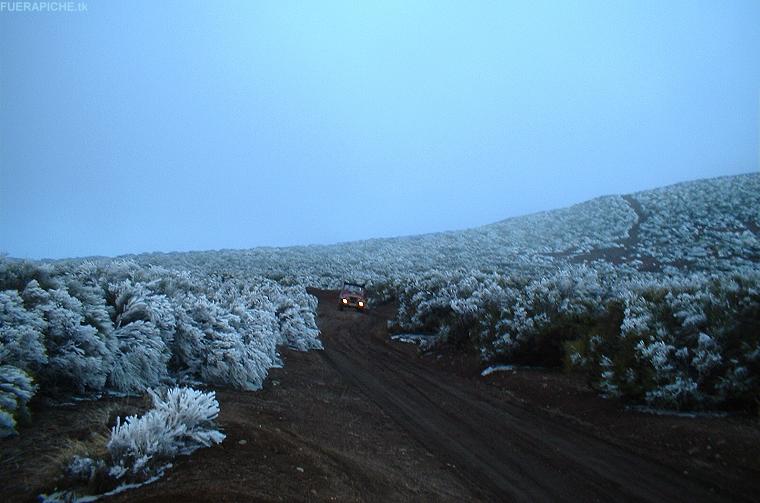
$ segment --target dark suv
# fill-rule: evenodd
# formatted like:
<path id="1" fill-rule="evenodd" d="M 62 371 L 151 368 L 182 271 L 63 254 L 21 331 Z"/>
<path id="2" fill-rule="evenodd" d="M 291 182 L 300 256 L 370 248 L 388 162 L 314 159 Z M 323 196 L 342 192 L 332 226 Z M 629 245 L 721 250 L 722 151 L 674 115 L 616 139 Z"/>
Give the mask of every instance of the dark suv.
<path id="1" fill-rule="evenodd" d="M 344 282 L 343 288 L 341 289 L 338 301 L 338 307 L 341 311 L 345 307 L 351 307 L 361 311 L 367 308 L 367 297 L 365 287 L 365 285 L 348 282 Z"/>

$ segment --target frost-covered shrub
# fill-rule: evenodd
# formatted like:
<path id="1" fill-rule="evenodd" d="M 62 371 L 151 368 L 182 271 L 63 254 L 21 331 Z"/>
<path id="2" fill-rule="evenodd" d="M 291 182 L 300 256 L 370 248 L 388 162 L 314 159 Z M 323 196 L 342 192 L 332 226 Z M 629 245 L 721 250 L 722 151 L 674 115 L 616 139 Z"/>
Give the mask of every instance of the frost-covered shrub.
<path id="1" fill-rule="evenodd" d="M 306 293 L 302 288 L 288 287 L 278 299 L 276 309 L 276 313 L 281 338 L 279 343 L 286 344 L 292 348 L 304 351 L 311 349 L 322 349 L 322 345 L 318 338 L 319 334 L 314 315 L 317 308 L 317 301 L 315 297 Z"/>
<path id="2" fill-rule="evenodd" d="M 46 322 L 39 313 L 27 311 L 17 291 L 9 290 L 0 293 L 0 438 L 15 434 L 18 419 L 27 415 L 26 405 L 35 393 L 37 388 L 33 383 L 32 375 L 48 362 L 43 340 L 43 334 L 46 328 Z"/>
<path id="3" fill-rule="evenodd" d="M 141 417 L 127 416 L 123 422 L 117 417 L 117 423 L 112 429 L 107 448 L 111 458 L 109 473 L 116 478 L 144 479 L 174 456 L 189 454 L 201 447 L 206 447 L 223 442 L 225 435 L 216 429 L 214 422 L 219 413 L 219 406 L 214 392 L 205 393 L 189 388 L 172 388 L 161 394 L 148 390 L 153 402 L 153 408 Z"/>
<path id="4" fill-rule="evenodd" d="M 140 392 L 147 386 L 155 386 L 169 379 L 167 365 L 171 355 L 164 341 L 161 337 L 161 332 L 153 323 L 140 320 L 118 327 L 112 332 L 117 346 L 113 354 L 113 365 L 108 376 L 109 387 L 115 390 L 127 392 Z"/>
<path id="5" fill-rule="evenodd" d="M 590 333 L 569 346 L 571 364 L 589 371 L 593 381 L 605 392 L 652 405 L 671 408 L 697 408 L 721 405 L 756 407 L 760 389 L 760 276 L 757 271 L 746 271 L 742 274 L 711 276 L 698 275 L 688 278 L 629 283 L 630 290 L 617 305 L 616 327 L 614 322 L 606 326 L 606 330 Z"/>
<path id="6" fill-rule="evenodd" d="M 11 288 L 0 292 L 0 364 L 12 365 L 35 379 L 44 393 L 111 391 L 139 393 L 147 388 L 179 381 L 201 381 L 247 389 L 259 389 L 271 366 L 281 365 L 276 346 L 283 344 L 302 350 L 321 348 L 315 320 L 316 298 L 307 294 L 303 285 L 285 287 L 269 279 L 246 274 L 239 278 L 227 273 L 210 273 L 201 269 L 178 271 L 128 260 L 63 261 L 50 265 L 0 259 L 0 285 Z"/>
<path id="7" fill-rule="evenodd" d="M 637 245 L 637 253 L 655 257 L 662 263 L 684 269 L 727 272 L 757 262 L 760 257 L 760 235 L 756 232 L 760 222 L 760 175 L 754 173 L 743 175 L 686 183 L 638 193 L 633 195 L 641 204 L 647 216 L 641 225 L 640 241 Z"/>
<path id="8" fill-rule="evenodd" d="M 495 328 L 505 310 L 513 304 L 517 294 L 516 281 L 499 275 L 460 270 L 458 271 L 432 271 L 427 274 L 408 279 L 398 294 L 399 302 L 399 309 L 396 317 L 391 324 L 392 331 L 399 333 L 417 333 L 433 335 L 462 348 L 472 348 L 479 349 L 486 346 L 494 337 Z"/>
<path id="9" fill-rule="evenodd" d="M 205 297 L 187 298 L 185 308 L 178 320 L 178 329 L 175 343 L 178 359 L 185 375 L 195 376 L 206 382 L 217 384 L 229 384 L 242 389 L 259 389 L 269 368 L 279 363 L 276 352 L 278 334 L 262 331 L 270 328 L 266 322 L 266 317 L 255 313 L 243 317 L 224 312 L 219 306 Z M 257 325 L 260 320 L 265 322 Z"/>
<path id="10" fill-rule="evenodd" d="M 35 387 L 30 377 L 23 370 L 11 365 L 0 365 L 0 438 L 6 437 L 15 433 L 16 423 L 20 415 L 24 415 L 26 404 L 32 397 L 35 391 Z"/>
<path id="11" fill-rule="evenodd" d="M 31 280 L 21 293 L 25 305 L 43 318 L 46 323 L 45 340 L 48 362 L 40 371 L 40 382 L 47 386 L 71 389 L 80 392 L 88 390 L 98 390 L 103 389 L 112 359 L 105 334 L 100 334 L 95 327 L 86 323 L 84 318 L 85 310 L 81 301 L 71 296 L 64 287 L 48 291 L 42 289 L 37 280 Z"/>
<path id="12" fill-rule="evenodd" d="M 148 388 L 154 406 L 141 416 L 128 416 L 123 421 L 118 417 L 106 445 L 107 453 L 105 457 L 73 456 L 66 469 L 66 478 L 58 482 L 66 488 L 52 494 L 40 495 L 40 500 L 48 502 L 81 501 L 94 501 L 156 480 L 162 476 L 171 465 L 170 460 L 177 455 L 188 455 L 202 447 L 208 447 L 222 442 L 226 436 L 217 429 L 215 421 L 219 413 L 219 405 L 213 392 L 204 393 L 191 388 L 178 388 L 174 387 L 159 394 Z"/>
<path id="13" fill-rule="evenodd" d="M 571 266 L 530 282 L 517 297 L 515 303 L 502 313 L 502 317 L 496 326 L 496 336 L 493 342 L 493 353 L 511 361 L 549 365 L 559 365 L 564 354 L 564 342 L 578 337 L 596 323 L 604 313 L 604 305 L 611 294 L 608 286 L 604 284 L 596 270 L 583 266 Z"/>
<path id="14" fill-rule="evenodd" d="M 13 290 L 0 292 L 0 349 L 0 363 L 12 364 L 22 369 L 37 371 L 48 361 L 46 350 L 44 344 L 44 333 L 47 328 L 47 323 L 39 311 L 27 311 L 18 292 Z"/>
<path id="15" fill-rule="evenodd" d="M 604 284 L 596 270 L 582 266 L 569 266 L 551 274 L 529 281 L 494 274 L 460 271 L 455 272 L 435 271 L 427 275 L 410 279 L 399 295 L 399 312 L 391 328 L 394 332 L 435 334 L 459 346 L 464 342 L 478 345 L 483 359 L 557 365 L 561 361 L 564 341 L 577 337 L 601 315 L 605 298 L 609 295 L 609 287 Z"/>
<path id="16" fill-rule="evenodd" d="M 115 327 L 111 332 L 114 346 L 113 355 L 113 367 L 108 377 L 108 385 L 117 391 L 138 392 L 148 387 L 156 386 L 169 378 L 167 365 L 171 357 L 170 347 L 174 339 L 176 324 L 174 309 L 166 296 L 153 293 L 143 284 L 134 284 L 128 279 L 116 284 L 108 285 L 107 295 L 112 304 L 112 312 Z"/>
<path id="17" fill-rule="evenodd" d="M 602 314 L 604 300 L 610 291 L 595 270 L 582 266 L 569 266 L 531 281 L 501 275 L 461 271 L 453 272 L 435 271 L 423 276 L 410 279 L 399 294 L 399 312 L 391 327 L 394 332 L 435 334 L 459 345 L 463 341 L 476 344 L 480 348 L 482 357 L 488 360 L 517 361 L 524 363 L 558 364 L 561 359 L 563 341 L 576 337 Z"/>

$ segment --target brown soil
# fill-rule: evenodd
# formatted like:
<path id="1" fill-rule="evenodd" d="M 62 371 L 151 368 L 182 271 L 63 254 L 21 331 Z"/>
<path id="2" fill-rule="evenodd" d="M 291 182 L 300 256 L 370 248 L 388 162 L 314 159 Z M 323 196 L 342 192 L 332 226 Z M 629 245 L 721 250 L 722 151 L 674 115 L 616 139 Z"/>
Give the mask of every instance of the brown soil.
<path id="1" fill-rule="evenodd" d="M 105 501 L 641 501 L 753 501 L 760 492 L 760 428 L 756 419 L 655 416 L 627 410 L 619 403 L 597 397 L 578 376 L 547 370 L 514 370 L 480 378 L 478 360 L 452 352 L 419 355 L 415 346 L 389 341 L 386 326 L 395 306 L 379 306 L 366 313 L 336 310 L 336 291 L 314 291 L 320 300 L 319 319 L 325 350 L 307 353 L 284 351 L 285 368 L 272 370 L 263 390 L 258 392 L 216 391 L 222 411 L 218 421 L 228 438 L 220 445 L 178 459 L 164 479 Z M 70 408 L 42 409 L 19 437 L 4 441 L 0 469 L 4 500 L 31 500 L 49 486 L 51 466 L 59 468 L 65 449 L 42 456 L 56 445 L 54 439 L 88 437 L 88 424 L 103 426 L 103 419 L 129 404 L 110 401 Z"/>

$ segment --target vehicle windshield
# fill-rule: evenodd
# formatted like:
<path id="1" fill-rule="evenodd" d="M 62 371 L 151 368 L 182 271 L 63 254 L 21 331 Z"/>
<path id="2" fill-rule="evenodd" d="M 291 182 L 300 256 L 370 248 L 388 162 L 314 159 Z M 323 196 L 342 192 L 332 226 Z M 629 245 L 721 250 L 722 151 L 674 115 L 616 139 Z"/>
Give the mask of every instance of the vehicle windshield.
<path id="1" fill-rule="evenodd" d="M 352 284 L 344 284 L 344 291 L 346 291 L 352 293 L 361 293 L 363 292 L 363 288 L 361 286 Z"/>

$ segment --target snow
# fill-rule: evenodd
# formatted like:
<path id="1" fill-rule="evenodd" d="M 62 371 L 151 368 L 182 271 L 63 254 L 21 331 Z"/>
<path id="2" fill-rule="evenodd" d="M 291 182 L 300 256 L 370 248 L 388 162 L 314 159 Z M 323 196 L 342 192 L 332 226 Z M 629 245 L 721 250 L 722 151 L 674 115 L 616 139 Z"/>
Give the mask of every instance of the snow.
<path id="1" fill-rule="evenodd" d="M 315 318 L 316 300 L 300 285 L 286 285 L 255 275 L 233 278 L 218 276 L 200 271 L 178 271 L 128 260 L 100 261 L 64 261 L 53 264 L 13 261 L 0 258 L 0 387 L 14 387 L 12 404 L 9 395 L 4 395 L 0 409 L 0 435 L 13 434 L 17 416 L 31 396 L 39 387 L 62 394 L 95 395 L 102 392 L 140 394 L 148 388 L 181 383 L 211 383 L 252 390 L 260 388 L 270 368 L 282 365 L 276 347 L 285 344 L 297 350 L 321 349 Z M 19 388 L 18 375 L 25 375 L 28 382 Z"/>
<path id="2" fill-rule="evenodd" d="M 172 468 L 173 464 L 169 463 L 157 470 L 156 474 L 142 482 L 134 483 L 122 483 L 113 489 L 102 494 L 92 495 L 78 495 L 69 491 L 63 491 L 54 493 L 49 495 L 41 494 L 39 497 L 41 503 L 88 503 L 96 501 L 102 498 L 112 496 L 153 483 L 162 478 L 168 469 Z"/>
<path id="3" fill-rule="evenodd" d="M 169 461 L 177 455 L 188 455 L 200 448 L 220 444 L 226 436 L 216 428 L 215 422 L 219 413 L 219 405 L 213 392 L 203 392 L 190 388 L 175 387 L 159 392 L 147 390 L 153 401 L 153 407 L 142 416 L 127 416 L 122 423 L 120 416 L 111 431 L 111 436 L 106 446 L 108 453 L 107 460 L 76 456 L 71 460 L 67 469 L 68 476 L 73 480 L 87 484 L 99 474 L 105 474 L 121 483 L 114 489 L 101 495 L 78 494 L 74 489 L 41 496 L 42 501 L 95 501 L 104 496 L 109 496 L 150 483 L 160 478 L 172 465 Z"/>
<path id="4" fill-rule="evenodd" d="M 417 344 L 422 351 L 427 351 L 435 345 L 439 337 L 422 334 L 397 334 L 390 337 L 392 340 L 405 343 Z"/>
<path id="5" fill-rule="evenodd" d="M 153 404 L 153 408 L 141 417 L 133 416 L 126 417 L 123 423 L 117 417 L 117 424 L 113 427 L 107 447 L 113 463 L 109 469 L 109 474 L 118 479 L 126 475 L 139 476 L 153 472 L 156 461 L 170 459 L 179 454 L 187 455 L 201 447 L 208 447 L 222 442 L 226 436 L 214 428 L 213 424 L 219 413 L 219 407 L 214 392 L 205 393 L 189 388 L 173 388 L 160 395 L 149 389 Z"/>
<path id="6" fill-rule="evenodd" d="M 726 412 L 717 411 L 705 412 L 685 412 L 669 409 L 665 409 L 646 406 L 634 406 L 625 407 L 629 410 L 652 415 L 677 417 L 690 418 L 696 418 L 700 417 L 709 418 L 715 418 L 726 417 L 730 414 Z"/>
<path id="7" fill-rule="evenodd" d="M 490 366 L 483 370 L 480 375 L 484 377 L 496 372 L 511 371 L 517 368 L 513 365 L 496 365 L 494 366 Z"/>

